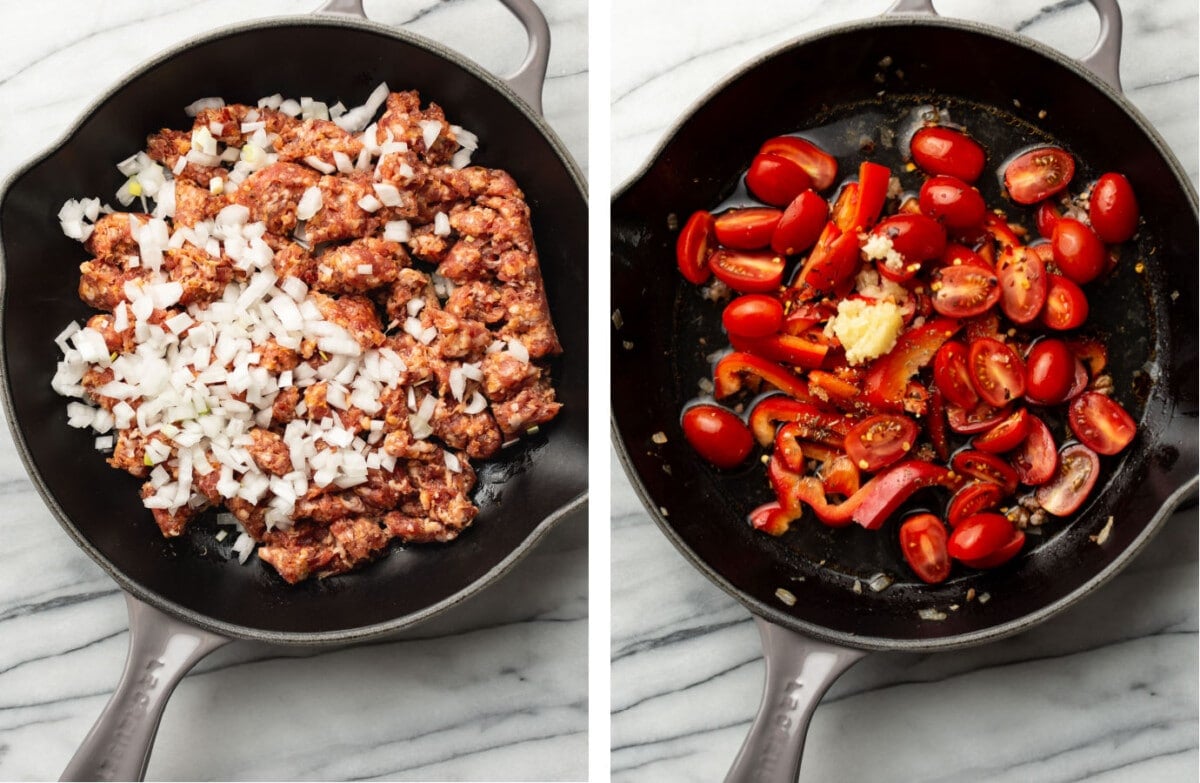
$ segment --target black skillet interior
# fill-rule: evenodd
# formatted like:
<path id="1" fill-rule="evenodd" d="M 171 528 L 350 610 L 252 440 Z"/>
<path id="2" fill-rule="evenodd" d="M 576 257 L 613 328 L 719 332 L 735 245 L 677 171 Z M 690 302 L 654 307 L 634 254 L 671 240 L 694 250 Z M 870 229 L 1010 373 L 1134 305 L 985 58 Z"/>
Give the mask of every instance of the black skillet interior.
<path id="1" fill-rule="evenodd" d="M 698 568 L 760 615 L 827 640 L 868 648 L 933 648 L 980 640 L 1016 630 L 1092 587 L 1143 544 L 1156 526 L 1156 513 L 1168 495 L 1196 476 L 1197 342 L 1195 195 L 1140 126 L 1105 92 L 1061 64 L 1061 56 L 952 22 L 887 20 L 844 29 L 766 57 L 710 96 L 679 128 L 645 173 L 613 201 L 612 297 L 617 316 L 612 341 L 614 435 L 633 480 L 662 528 Z M 1105 459 L 1102 489 L 1072 522 L 1051 524 L 1015 563 L 990 572 L 955 571 L 948 582 L 935 588 L 916 583 L 898 551 L 895 520 L 874 533 L 852 526 L 834 531 L 807 517 L 779 540 L 752 531 L 744 522 L 748 510 L 772 498 L 758 459 L 725 474 L 702 462 L 685 443 L 678 422 L 682 403 L 699 396 L 698 379 L 711 376 L 708 354 L 728 345 L 719 325 L 721 304 L 707 301 L 676 272 L 673 251 L 677 229 L 692 211 L 745 196 L 738 179 L 760 144 L 771 135 L 801 131 L 838 156 L 840 176 L 854 175 L 863 156 L 889 165 L 908 190 L 920 187 L 920 173 L 904 171 L 898 148 L 920 105 L 936 105 L 983 143 L 992 168 L 1026 145 L 1053 141 L 1072 151 L 1081 165 L 1076 180 L 1083 183 L 1109 169 L 1124 172 L 1131 180 L 1146 220 L 1135 249 L 1126 250 L 1114 278 L 1088 287 L 1093 318 L 1108 341 L 1117 396 L 1140 422 L 1140 436 L 1123 456 Z M 979 184 L 989 204 L 999 203 L 998 179 L 986 170 Z M 896 579 L 891 587 L 876 593 L 867 584 L 880 572 Z M 926 493 L 915 505 L 941 511 L 944 497 Z M 1111 514 L 1115 522 L 1104 546 L 1091 542 Z M 922 607 L 946 612 L 943 621 L 919 621 Z M 882 142 L 881 126 L 901 131 L 892 149 Z M 780 587 L 796 596 L 792 606 L 778 598 Z M 969 587 L 988 602 L 965 600 Z M 658 431 L 668 435 L 665 445 L 652 442 Z M 1029 213 L 1014 211 L 1032 229 Z M 1133 268 L 1144 258 L 1144 274 Z"/>
<path id="2" fill-rule="evenodd" d="M 477 582 L 515 559 L 547 519 L 586 490 L 587 339 L 586 334 L 586 201 L 566 157 L 512 101 L 480 75 L 384 29 L 347 22 L 292 20 L 262 24 L 205 40 L 139 73 L 100 106 L 65 143 L 14 181 L 0 209 L 6 279 L 3 311 L 5 380 L 19 443 L 48 503 L 71 532 L 134 594 L 225 632 L 288 641 L 279 634 L 303 634 L 299 641 L 347 638 L 406 623 L 464 595 Z M 143 147 L 146 134 L 160 128 L 190 125 L 182 106 L 209 94 L 247 103 L 274 92 L 359 104 L 381 80 L 394 89 L 415 89 L 444 107 L 449 118 L 482 138 L 473 162 L 509 169 L 528 197 L 550 303 L 566 354 L 553 363 L 553 375 L 564 409 L 558 420 L 480 469 L 479 515 L 472 527 L 451 545 L 396 547 L 380 562 L 353 574 L 289 587 L 255 559 L 243 567 L 228 555 L 233 537 L 217 543 L 212 518 L 179 540 L 164 540 L 138 499 L 138 481 L 108 467 L 92 446 L 92 435 L 66 426 L 65 403 L 49 389 L 58 351 L 52 339 L 65 324 L 91 315 L 76 294 L 79 263 L 87 257 L 79 244 L 63 236 L 54 216 L 66 198 L 95 195 L 109 202 L 122 179 L 113 164 Z"/>

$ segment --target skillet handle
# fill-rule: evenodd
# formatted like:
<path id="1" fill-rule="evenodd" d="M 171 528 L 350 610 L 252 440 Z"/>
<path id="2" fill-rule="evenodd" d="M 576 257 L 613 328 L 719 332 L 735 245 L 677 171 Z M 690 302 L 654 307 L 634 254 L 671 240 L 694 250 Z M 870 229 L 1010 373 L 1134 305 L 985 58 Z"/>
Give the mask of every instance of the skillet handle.
<path id="1" fill-rule="evenodd" d="M 1117 0 L 1088 0 L 1100 16 L 1100 30 L 1097 42 L 1091 51 L 1079 58 L 1080 63 L 1118 92 L 1122 94 L 1119 69 L 1122 35 L 1122 16 Z M 919 13 L 937 15 L 932 0 L 897 0 L 894 4 L 887 9 L 886 14 L 905 13 Z"/>
<path id="2" fill-rule="evenodd" d="M 754 616 L 762 641 L 766 667 L 764 690 L 759 710 L 748 735 L 724 783 L 795 783 L 799 773 L 805 738 L 811 718 L 821 698 L 838 676 L 866 654 L 862 651 L 845 648 L 814 640 Z"/>
<path id="3" fill-rule="evenodd" d="M 114 694 L 63 773 L 62 781 L 122 781 L 143 779 L 158 726 L 168 699 L 177 683 L 192 666 L 212 651 L 229 642 L 228 638 L 190 626 L 126 594 L 130 624 L 129 652 L 125 668 Z"/>
<path id="4" fill-rule="evenodd" d="M 543 115 L 542 93 L 546 77 L 550 48 L 550 31 L 546 18 L 534 0 L 500 0 L 517 18 L 525 29 L 528 39 L 528 47 L 524 60 L 513 73 L 502 77 L 503 81 L 539 115 Z M 362 0 L 328 0 L 314 13 L 340 13 L 367 19 Z"/>

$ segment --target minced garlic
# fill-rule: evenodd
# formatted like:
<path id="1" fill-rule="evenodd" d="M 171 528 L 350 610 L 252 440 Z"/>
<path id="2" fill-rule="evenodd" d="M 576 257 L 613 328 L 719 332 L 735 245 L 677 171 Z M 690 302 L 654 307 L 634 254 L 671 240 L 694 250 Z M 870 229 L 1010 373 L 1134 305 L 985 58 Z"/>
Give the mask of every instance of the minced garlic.
<path id="1" fill-rule="evenodd" d="M 839 302 L 837 315 L 831 321 L 832 331 L 846 351 L 846 361 L 852 365 L 857 365 L 887 353 L 894 347 L 903 325 L 900 309 L 895 303 L 887 301 L 875 302 L 859 299 L 850 299 Z"/>
<path id="2" fill-rule="evenodd" d="M 873 233 L 868 235 L 861 247 L 863 255 L 868 259 L 883 262 L 890 270 L 900 271 L 904 265 L 904 260 L 902 255 L 894 249 L 891 238 L 881 233 Z"/>

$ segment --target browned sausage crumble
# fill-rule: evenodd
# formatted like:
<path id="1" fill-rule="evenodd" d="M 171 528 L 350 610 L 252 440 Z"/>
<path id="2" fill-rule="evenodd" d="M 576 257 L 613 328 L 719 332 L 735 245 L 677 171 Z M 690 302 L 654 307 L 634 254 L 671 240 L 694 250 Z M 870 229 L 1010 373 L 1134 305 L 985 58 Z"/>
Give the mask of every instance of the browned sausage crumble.
<path id="1" fill-rule="evenodd" d="M 92 258 L 80 265 L 79 297 L 101 313 L 63 332 L 56 391 L 85 401 L 68 405 L 72 426 L 94 428 L 111 465 L 146 480 L 141 495 L 164 536 L 179 536 L 202 510 L 225 507 L 242 532 L 234 549 L 244 560 L 252 548 L 289 583 L 352 570 L 385 553 L 391 540 L 416 543 L 452 541 L 479 512 L 470 495 L 477 479 L 470 462 L 489 458 L 505 444 L 554 417 L 560 410 L 544 359 L 562 352 L 548 309 L 526 202 L 516 182 L 503 170 L 466 165 L 475 139 L 412 91 L 387 93 L 382 115 L 371 125 L 386 88 L 361 108 L 337 111 L 320 104 L 265 99 L 257 106 L 197 102 L 192 130 L 164 129 L 148 137 L 146 151 L 120 165 L 130 179 L 117 195 L 126 206 L 141 198 L 141 212 L 112 212 L 94 200 L 68 202 L 59 216 L 66 234 L 82 240 Z"/>

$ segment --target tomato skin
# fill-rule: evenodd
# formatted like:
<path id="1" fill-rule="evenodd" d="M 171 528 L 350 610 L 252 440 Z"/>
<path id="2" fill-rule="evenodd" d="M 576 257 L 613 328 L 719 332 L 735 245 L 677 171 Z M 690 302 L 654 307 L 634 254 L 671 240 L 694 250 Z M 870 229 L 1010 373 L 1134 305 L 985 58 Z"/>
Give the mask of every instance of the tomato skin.
<path id="1" fill-rule="evenodd" d="M 1085 294 L 1074 282 L 1060 275 L 1048 273 L 1046 302 L 1040 316 L 1041 323 L 1048 328 L 1063 331 L 1078 328 L 1086 322 L 1089 312 L 1089 305 Z"/>
<path id="2" fill-rule="evenodd" d="M 1025 542 L 1025 535 L 1023 531 L 1013 528 L 1010 540 L 998 548 L 991 554 L 971 561 L 963 561 L 965 565 L 978 569 L 988 569 L 997 567 L 1007 562 L 1017 555 L 1023 547 Z"/>
<path id="3" fill-rule="evenodd" d="M 934 378 L 936 386 L 950 403 L 965 408 L 971 408 L 978 403 L 978 395 L 971 381 L 967 365 L 968 351 L 964 344 L 956 340 L 951 340 L 942 345 L 935 356 L 934 363 Z"/>
<path id="4" fill-rule="evenodd" d="M 847 454 L 860 470 L 874 472 L 903 458 L 915 444 L 918 431 L 917 425 L 908 417 L 891 414 L 877 414 L 856 424 L 845 434 L 844 447 Z"/>
<path id="5" fill-rule="evenodd" d="M 1057 222 L 1062 216 L 1060 211 L 1056 205 L 1051 201 L 1047 200 L 1040 203 L 1035 213 L 1035 221 L 1037 230 L 1040 236 L 1048 240 L 1052 237 L 1054 227 Z"/>
<path id="6" fill-rule="evenodd" d="M 1073 400 L 1069 408 L 1068 421 L 1070 429 L 1081 442 L 1099 454 L 1114 455 L 1123 450 L 1136 437 L 1137 425 L 1127 411 L 1118 403 L 1105 395 L 1088 391 Z"/>
<path id="7" fill-rule="evenodd" d="M 791 136 L 780 136 L 767 140 L 760 148 L 759 152 L 776 154 L 791 160 L 801 167 L 808 175 L 815 190 L 825 190 L 837 180 L 837 162 L 835 158 L 815 144 L 803 138 Z"/>
<path id="8" fill-rule="evenodd" d="M 969 374 L 977 392 L 982 400 L 995 407 L 1001 407 L 1022 396 L 1026 391 L 1025 369 L 1021 360 L 1009 346 L 993 338 L 981 338 L 972 342 L 969 348 L 968 363 Z"/>
<path id="9" fill-rule="evenodd" d="M 715 466 L 726 469 L 735 467 L 745 460 L 755 443 L 748 427 L 736 414 L 720 406 L 708 404 L 699 404 L 685 411 L 682 418 L 682 426 L 685 437 L 701 457 Z"/>
<path id="10" fill-rule="evenodd" d="M 1053 338 L 1045 338 L 1032 345 L 1026 360 L 1027 397 L 1033 402 L 1044 405 L 1057 405 L 1067 400 L 1075 378 L 1076 359 L 1069 347 L 1063 341 Z"/>
<path id="11" fill-rule="evenodd" d="M 783 213 L 779 209 L 753 207 L 727 210 L 716 216 L 714 222 L 715 239 L 723 246 L 734 249 L 755 250 L 767 247 Z"/>
<path id="12" fill-rule="evenodd" d="M 964 230 L 978 227 L 982 222 L 986 213 L 986 204 L 978 191 L 962 180 L 955 177 L 941 175 L 928 178 L 920 189 L 919 202 L 922 213 L 941 222 L 949 229 Z"/>
<path id="13" fill-rule="evenodd" d="M 1002 454 L 1013 450 L 1023 443 L 1029 432 L 1029 421 L 1030 417 L 1026 409 L 1020 408 L 1014 413 L 972 441 L 972 446 L 977 449 L 995 454 Z"/>
<path id="14" fill-rule="evenodd" d="M 784 309 L 779 300 L 770 296 L 759 294 L 747 294 L 732 300 L 725 308 L 722 314 L 722 322 L 729 334 L 752 338 L 764 337 L 778 332 L 784 323 Z"/>
<path id="15" fill-rule="evenodd" d="M 746 185 L 752 195 L 767 204 L 780 207 L 786 206 L 803 191 L 811 187 L 811 179 L 801 166 L 790 159 L 774 153 L 759 153 L 753 160 L 746 176 Z"/>
<path id="16" fill-rule="evenodd" d="M 901 282 L 910 279 L 916 275 L 925 260 L 941 257 L 946 247 L 946 234 L 944 228 L 932 219 L 920 214 L 898 214 L 883 219 L 872 229 L 871 234 L 886 236 L 891 241 L 893 249 L 903 257 L 903 268 L 896 270 L 883 263 L 877 265 L 879 272 L 890 279 Z"/>
<path id="17" fill-rule="evenodd" d="M 927 174 L 951 176 L 972 184 L 982 173 L 985 163 L 984 149 L 975 141 L 961 132 L 944 127 L 933 126 L 920 129 L 913 136 L 910 147 L 913 160 Z"/>
<path id="18" fill-rule="evenodd" d="M 1004 176 L 1005 187 L 1013 201 L 1019 204 L 1032 205 L 1064 190 L 1072 180 L 1075 170 L 1074 158 L 1062 149 L 1051 147 L 1042 147 L 1027 152 L 1012 160 L 1006 168 Z"/>
<path id="19" fill-rule="evenodd" d="M 1005 516 L 995 513 L 986 512 L 974 515 L 962 520 L 954 529 L 949 538 L 947 548 L 949 555 L 955 559 L 970 565 L 993 554 L 1009 543 L 1012 537 L 1013 525 Z"/>
<path id="20" fill-rule="evenodd" d="M 738 293 L 764 293 L 774 291 L 780 287 L 785 267 L 785 260 L 775 252 L 763 251 L 746 251 L 722 249 L 710 254 L 709 265 L 716 277 Z"/>
<path id="21" fill-rule="evenodd" d="M 976 434 L 986 431 L 1000 422 L 1007 413 L 1007 408 L 996 408 L 981 401 L 975 406 L 971 408 L 953 405 L 948 406 L 946 410 L 948 424 L 953 431 L 960 434 Z"/>
<path id="22" fill-rule="evenodd" d="M 955 454 L 951 462 L 953 469 L 962 475 L 970 476 L 997 484 L 1003 487 L 1007 493 L 1011 493 L 1016 489 L 1019 479 L 1015 470 L 1005 461 L 996 455 L 981 451 L 973 450 L 967 450 Z"/>
<path id="23" fill-rule="evenodd" d="M 798 195 L 788 206 L 777 223 L 769 239 L 770 246 L 776 252 L 783 255 L 795 255 L 806 250 L 814 245 L 824 229 L 829 213 L 829 204 L 812 190 L 806 190 Z"/>
<path id="24" fill-rule="evenodd" d="M 1017 472 L 1020 482 L 1029 486 L 1038 486 L 1048 481 L 1054 476 L 1058 466 L 1058 451 L 1052 434 L 1047 426 L 1039 417 L 1031 415 L 1029 419 L 1029 432 L 1025 440 L 1011 458 L 1013 466 Z"/>
<path id="25" fill-rule="evenodd" d="M 975 481 L 966 485 L 953 495 L 947 509 L 947 521 L 952 528 L 957 527 L 963 520 L 981 512 L 996 508 L 1008 495 L 1003 487 L 990 481 Z"/>
<path id="26" fill-rule="evenodd" d="M 1095 232 L 1080 221 L 1070 218 L 1062 218 L 1055 225 L 1051 241 L 1055 261 L 1066 277 L 1081 285 L 1091 282 L 1104 271 L 1108 257 L 1107 250 Z"/>
<path id="27" fill-rule="evenodd" d="M 698 285 L 705 283 L 712 274 L 708 266 L 708 259 L 713 248 L 713 233 L 714 221 L 712 215 L 706 211 L 700 210 L 691 215 L 681 231 L 676 244 L 676 256 L 679 270 L 688 281 Z"/>
<path id="28" fill-rule="evenodd" d="M 1022 248 L 1005 248 L 997 264 L 1001 295 L 1000 305 L 1006 316 L 1016 324 L 1024 325 L 1035 321 L 1044 306 L 1048 290 L 1048 281 L 1046 269 L 1038 253 Z"/>
<path id="29" fill-rule="evenodd" d="M 1132 187 L 1127 178 L 1118 173 L 1110 172 L 1101 176 L 1093 188 L 1089 203 L 1089 219 L 1094 230 L 1101 240 L 1110 244 L 1117 244 L 1130 240 L 1136 232 L 1139 215 L 1139 208 Z"/>
<path id="30" fill-rule="evenodd" d="M 933 308 L 947 317 L 964 318 L 979 315 L 991 309 L 1000 299 L 1002 293 L 998 278 L 993 270 L 969 264 L 943 266 L 933 273 Z"/>
<path id="31" fill-rule="evenodd" d="M 904 558 L 917 576 L 923 581 L 929 584 L 936 584 L 945 580 L 949 575 L 952 565 L 947 549 L 948 536 L 944 525 L 940 519 L 933 514 L 925 513 L 909 517 L 901 524 L 899 532 L 899 541 Z"/>
<path id="32" fill-rule="evenodd" d="M 1058 467 L 1052 479 L 1039 487 L 1036 493 L 1036 499 L 1043 509 L 1054 516 L 1065 517 L 1075 512 L 1084 502 L 1097 481 L 1100 468 L 1099 458 L 1094 451 L 1082 444 L 1073 444 L 1062 449 L 1059 455 Z"/>

